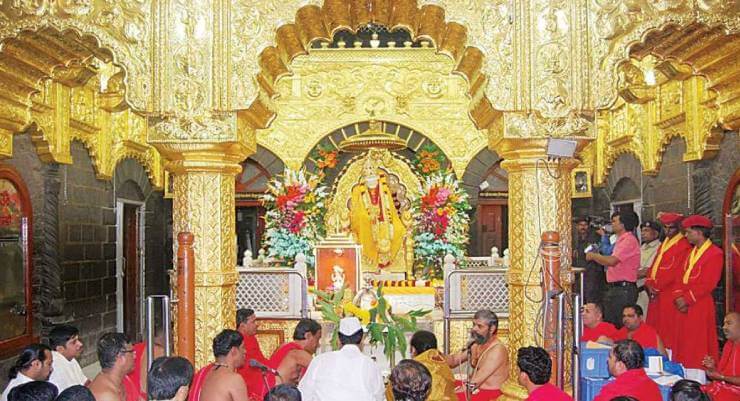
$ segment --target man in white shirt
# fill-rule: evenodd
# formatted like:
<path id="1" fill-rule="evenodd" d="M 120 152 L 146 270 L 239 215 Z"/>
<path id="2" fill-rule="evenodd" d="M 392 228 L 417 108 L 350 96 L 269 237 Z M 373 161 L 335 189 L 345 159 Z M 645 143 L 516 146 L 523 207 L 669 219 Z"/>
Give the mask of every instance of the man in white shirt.
<path id="1" fill-rule="evenodd" d="M 57 325 L 49 332 L 49 344 L 52 350 L 53 358 L 53 370 L 49 379 L 50 382 L 57 386 L 59 393 L 72 386 L 77 385 L 87 385 L 90 381 L 84 374 L 76 358 L 81 355 L 83 348 L 83 344 L 79 339 L 79 330 L 71 325 Z"/>
<path id="2" fill-rule="evenodd" d="M 638 270 L 638 279 L 637 283 L 638 289 L 638 298 L 636 303 L 643 309 L 645 318 L 647 319 L 649 299 L 647 292 L 644 288 L 647 274 L 654 260 L 659 247 L 661 246 L 661 241 L 660 237 L 663 229 L 655 221 L 647 221 L 641 224 L 641 237 L 642 243 L 640 247 L 640 267 Z"/>
<path id="3" fill-rule="evenodd" d="M 383 401 L 385 392 L 381 371 L 374 361 L 362 352 L 359 346 L 363 338 L 363 330 L 359 320 L 355 317 L 340 319 L 339 328 L 339 340 L 342 345 L 341 350 L 321 354 L 314 358 L 309 365 L 307 370 L 298 387 L 301 392 L 303 401 Z"/>
<path id="4" fill-rule="evenodd" d="M 12 389 L 20 385 L 33 381 L 47 381 L 52 370 L 52 355 L 49 347 L 42 344 L 32 344 L 25 347 L 11 368 L 9 374 L 10 381 L 0 397 L 0 401 L 8 401 L 8 395 Z"/>

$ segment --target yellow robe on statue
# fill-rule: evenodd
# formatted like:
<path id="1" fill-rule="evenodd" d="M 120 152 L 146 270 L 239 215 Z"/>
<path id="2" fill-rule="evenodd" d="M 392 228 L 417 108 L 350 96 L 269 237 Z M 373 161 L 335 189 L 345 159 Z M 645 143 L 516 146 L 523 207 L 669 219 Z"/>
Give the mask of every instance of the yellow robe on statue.
<path id="1" fill-rule="evenodd" d="M 391 265 L 402 246 L 406 234 L 406 230 L 395 207 L 385 174 L 379 173 L 378 186 L 374 189 L 370 189 L 363 183 L 357 185 L 352 189 L 350 217 L 351 230 L 356 240 L 362 247 L 363 267 L 367 263 L 372 271 Z M 391 266 L 391 271 L 405 271 L 405 265 Z"/>
<path id="2" fill-rule="evenodd" d="M 456 401 L 457 397 L 455 390 L 455 382 L 453 373 L 451 369 L 447 364 L 445 357 L 437 349 L 430 349 L 412 358 L 423 365 L 430 371 L 432 379 L 432 389 L 426 401 Z M 394 401 L 391 385 L 389 383 L 386 389 L 386 399 L 389 401 Z"/>

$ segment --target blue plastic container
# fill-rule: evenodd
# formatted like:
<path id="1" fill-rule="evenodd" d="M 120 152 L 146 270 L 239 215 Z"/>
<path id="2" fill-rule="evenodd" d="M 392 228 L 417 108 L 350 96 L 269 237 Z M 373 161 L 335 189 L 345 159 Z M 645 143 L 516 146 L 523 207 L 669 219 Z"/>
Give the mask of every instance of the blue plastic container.
<path id="1" fill-rule="evenodd" d="M 608 378 L 610 375 L 608 369 L 608 361 L 610 349 L 586 349 L 585 347 L 581 347 L 579 357 L 579 364 L 581 377 L 586 378 Z"/>
<path id="2" fill-rule="evenodd" d="M 601 391 L 602 387 L 610 381 L 609 379 L 595 378 L 581 378 L 580 381 L 580 401 L 592 401 L 595 396 Z"/>
<path id="3" fill-rule="evenodd" d="M 667 386 L 659 385 L 659 387 L 663 401 L 669 401 L 670 399 L 671 386 Z"/>

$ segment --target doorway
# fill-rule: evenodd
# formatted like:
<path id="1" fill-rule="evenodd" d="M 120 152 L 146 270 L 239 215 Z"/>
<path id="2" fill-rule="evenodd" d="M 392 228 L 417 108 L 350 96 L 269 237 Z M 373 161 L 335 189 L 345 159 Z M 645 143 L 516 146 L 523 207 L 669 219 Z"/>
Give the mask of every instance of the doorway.
<path id="1" fill-rule="evenodd" d="M 237 264 L 242 265 L 245 250 L 251 250 L 253 259 L 257 257 L 258 251 L 262 245 L 262 239 L 264 228 L 264 219 L 265 209 L 257 204 L 245 203 L 237 204 L 236 211 L 236 222 L 237 248 Z"/>
<path id="2" fill-rule="evenodd" d="M 142 339 L 142 330 L 144 326 L 144 286 L 145 282 L 144 243 L 144 203 L 118 199 L 117 204 L 117 240 L 116 244 L 117 262 L 117 330 L 125 333 L 133 341 L 138 341 Z"/>
<path id="3" fill-rule="evenodd" d="M 477 217 L 475 220 L 475 230 L 477 237 L 475 249 L 472 250 L 473 256 L 490 256 L 492 247 L 496 246 L 499 250 L 499 254 L 508 248 L 508 206 L 506 200 L 493 200 L 479 199 L 479 203 L 476 211 Z"/>

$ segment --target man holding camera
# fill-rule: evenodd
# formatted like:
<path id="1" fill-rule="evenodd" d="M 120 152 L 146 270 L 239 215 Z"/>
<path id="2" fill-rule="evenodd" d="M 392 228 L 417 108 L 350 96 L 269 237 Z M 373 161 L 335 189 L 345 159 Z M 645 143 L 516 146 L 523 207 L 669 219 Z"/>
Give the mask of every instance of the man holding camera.
<path id="1" fill-rule="evenodd" d="M 640 245 L 633 232 L 638 223 L 638 217 L 634 211 L 620 211 L 613 214 L 611 218 L 613 231 L 618 236 L 611 254 L 607 256 L 594 252 L 586 252 L 586 260 L 598 263 L 606 268 L 607 290 L 603 299 L 605 320 L 613 324 L 618 328 L 622 327 L 621 313 L 624 307 L 635 303 L 637 299 L 637 273 L 640 266 Z"/>

